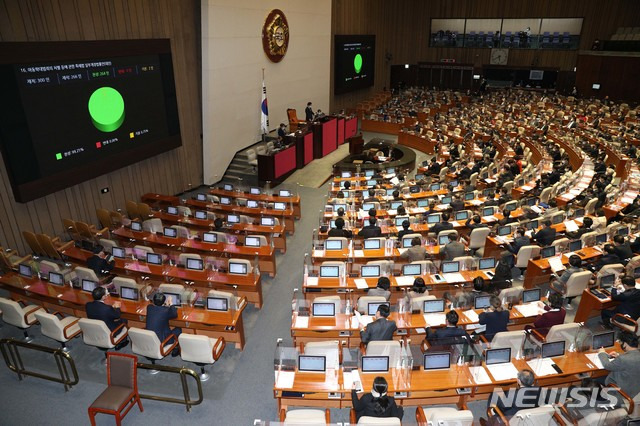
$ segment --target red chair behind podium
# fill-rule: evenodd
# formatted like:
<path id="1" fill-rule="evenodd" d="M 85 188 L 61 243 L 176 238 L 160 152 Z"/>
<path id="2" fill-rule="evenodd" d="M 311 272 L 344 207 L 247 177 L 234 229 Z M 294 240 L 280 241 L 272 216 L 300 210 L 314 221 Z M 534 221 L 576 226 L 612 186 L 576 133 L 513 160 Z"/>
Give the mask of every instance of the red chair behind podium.
<path id="1" fill-rule="evenodd" d="M 299 125 L 302 124 L 306 123 L 306 122 L 297 118 L 297 113 L 296 109 L 290 109 L 287 109 L 287 114 L 289 122 L 289 128 L 291 132 L 295 132 L 298 128 Z"/>

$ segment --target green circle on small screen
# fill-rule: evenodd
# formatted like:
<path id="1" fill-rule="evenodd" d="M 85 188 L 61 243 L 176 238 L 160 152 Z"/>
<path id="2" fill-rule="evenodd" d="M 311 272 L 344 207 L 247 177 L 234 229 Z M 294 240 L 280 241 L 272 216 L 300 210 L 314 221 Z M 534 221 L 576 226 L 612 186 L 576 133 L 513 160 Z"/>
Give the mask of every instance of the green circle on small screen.
<path id="1" fill-rule="evenodd" d="M 361 72 L 362 68 L 363 60 L 361 54 L 356 54 L 354 58 L 354 68 L 356 73 L 358 74 Z"/>
<path id="2" fill-rule="evenodd" d="M 89 112 L 94 126 L 99 130 L 103 132 L 112 132 L 118 129 L 123 123 L 125 115 L 125 111 L 124 100 L 122 96 L 116 89 L 109 87 L 101 87 L 93 92 L 89 100 L 88 105 Z"/>

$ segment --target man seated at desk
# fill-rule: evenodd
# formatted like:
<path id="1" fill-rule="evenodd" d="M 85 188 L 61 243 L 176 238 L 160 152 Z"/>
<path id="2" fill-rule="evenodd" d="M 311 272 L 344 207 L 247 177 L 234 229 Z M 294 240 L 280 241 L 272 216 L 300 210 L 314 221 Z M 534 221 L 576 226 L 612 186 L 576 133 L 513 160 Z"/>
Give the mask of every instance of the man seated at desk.
<path id="1" fill-rule="evenodd" d="M 466 246 L 458 241 L 458 236 L 454 234 L 449 234 L 449 243 L 442 248 L 441 253 L 443 256 L 444 260 L 450 261 L 458 257 L 464 256 L 466 251 Z"/>
<path id="2" fill-rule="evenodd" d="M 623 353 L 613 352 L 607 353 L 604 348 L 599 349 L 598 357 L 602 364 L 605 370 L 610 371 L 603 382 L 607 385 L 612 384 L 619 386 L 621 390 L 633 398 L 640 393 L 640 352 L 638 349 L 638 337 L 632 333 L 623 330 L 618 337 Z"/>
<path id="3" fill-rule="evenodd" d="M 481 222 L 481 218 L 478 214 L 474 214 L 473 216 L 466 220 L 465 225 L 468 229 L 472 230 L 478 228 L 483 228 L 489 226 Z"/>
<path id="4" fill-rule="evenodd" d="M 388 301 L 390 297 L 391 292 L 390 291 L 390 281 L 388 277 L 380 276 L 378 280 L 375 288 L 368 290 L 367 295 L 370 296 L 377 296 L 384 297 Z"/>
<path id="5" fill-rule="evenodd" d="M 284 139 L 286 135 L 286 127 L 285 123 L 281 123 L 278 129 L 278 139 L 280 142 L 284 142 Z"/>
<path id="6" fill-rule="evenodd" d="M 115 260 L 109 260 L 103 246 L 98 245 L 94 248 L 92 256 L 87 259 L 87 264 L 88 268 L 92 269 L 99 278 L 103 277 L 108 276 L 113 269 L 115 265 Z"/>
<path id="7" fill-rule="evenodd" d="M 427 334 L 427 340 L 433 345 L 440 345 L 453 344 L 461 342 L 463 338 L 467 336 L 466 332 L 463 328 L 456 326 L 459 320 L 459 316 L 456 311 L 450 310 L 446 315 L 446 327 L 437 328 L 435 331 L 428 329 Z"/>
<path id="8" fill-rule="evenodd" d="M 98 286 L 92 292 L 93 301 L 87 303 L 85 307 L 88 319 L 100 320 L 104 322 L 111 332 L 123 323 L 126 324 L 126 320 L 121 319 L 121 312 L 120 308 L 121 304 L 119 301 L 114 302 L 112 307 L 104 302 L 109 295 L 104 287 Z M 125 339 L 115 347 L 116 351 L 128 345 L 128 339 Z"/>
<path id="9" fill-rule="evenodd" d="M 388 305 L 379 305 L 375 315 L 375 320 L 366 326 L 366 328 L 360 324 L 360 335 L 362 343 L 366 344 L 371 341 L 375 341 L 392 340 L 394 332 L 398 329 L 395 322 L 387 319 L 390 313 L 390 309 Z"/>
<path id="10" fill-rule="evenodd" d="M 162 343 L 171 333 L 177 338 L 181 333 L 182 329 L 178 327 L 171 329 L 168 321 L 177 317 L 177 310 L 176 306 L 172 304 L 171 298 L 167 298 L 163 293 L 159 292 L 153 295 L 153 304 L 147 306 L 146 329 L 154 331 Z M 172 350 L 172 357 L 176 357 L 180 354 L 178 346 Z"/>
<path id="11" fill-rule="evenodd" d="M 613 316 L 618 313 L 630 316 L 633 320 L 637 320 L 640 316 L 640 290 L 635 288 L 635 281 L 633 277 L 629 276 L 625 276 L 621 278 L 621 285 L 611 288 L 611 299 L 621 303 L 612 310 L 602 310 L 601 317 L 603 324 L 607 327 L 611 326 L 610 321 Z"/>
<path id="12" fill-rule="evenodd" d="M 582 235 L 583 235 L 589 232 L 592 232 L 591 226 L 593 225 L 593 220 L 589 217 L 585 217 L 584 216 L 582 225 L 579 227 L 577 231 L 573 232 L 567 232 L 566 234 L 568 238 L 573 239 L 578 239 L 582 237 Z"/>
<path id="13" fill-rule="evenodd" d="M 399 231 L 397 237 L 400 242 L 404 236 L 415 232 L 410 228 L 410 221 L 406 219 L 402 221 L 402 230 Z"/>
<path id="14" fill-rule="evenodd" d="M 328 232 L 328 237 L 340 237 L 351 238 L 353 235 L 352 231 L 343 229 L 345 225 L 345 221 L 342 217 L 338 217 L 335 221 L 335 228 L 330 229 Z"/>
<path id="15" fill-rule="evenodd" d="M 520 249 L 523 247 L 531 244 L 529 237 L 526 236 L 524 228 L 518 227 L 514 233 L 514 241 L 511 243 L 506 243 L 505 246 L 506 249 L 515 255 L 517 255 Z"/>
<path id="16" fill-rule="evenodd" d="M 407 259 L 410 262 L 425 260 L 427 256 L 426 248 L 422 245 L 421 238 L 416 236 L 416 237 L 412 238 L 411 243 L 411 247 L 402 253 L 400 257 L 403 259 Z"/>
<path id="17" fill-rule="evenodd" d="M 441 170 L 441 166 L 437 161 L 435 157 L 431 158 L 431 162 L 426 171 L 425 174 L 432 175 L 439 175 L 439 174 Z"/>
<path id="18" fill-rule="evenodd" d="M 544 227 L 532 235 L 532 239 L 538 242 L 539 245 L 543 247 L 551 245 L 555 239 L 556 235 L 556 230 L 552 226 L 552 221 L 546 218 L 543 222 Z"/>
<path id="19" fill-rule="evenodd" d="M 382 232 L 380 227 L 376 225 L 377 221 L 376 216 L 372 216 L 368 218 L 369 225 L 363 227 L 358 234 L 360 236 L 364 238 L 373 238 L 382 236 Z"/>
<path id="20" fill-rule="evenodd" d="M 624 236 L 620 235 L 615 235 L 613 239 L 614 243 L 614 248 L 615 252 L 622 261 L 623 264 L 626 264 L 634 255 L 631 246 L 629 242 L 625 240 Z"/>
<path id="21" fill-rule="evenodd" d="M 538 407 L 541 391 L 540 387 L 534 386 L 535 380 L 535 375 L 530 369 L 524 369 L 517 374 L 517 388 L 515 398 L 506 404 L 498 395 L 504 392 L 500 387 L 492 393 L 488 400 L 488 407 L 496 406 L 504 416 L 508 419 L 514 416 L 520 409 L 533 408 Z M 480 418 L 480 425 L 492 424 L 491 420 L 497 420 L 494 416 L 488 423 Z M 526 405 L 518 405 L 526 403 Z"/>
<path id="22" fill-rule="evenodd" d="M 429 232 L 436 233 L 436 237 L 441 231 L 453 229 L 454 228 L 453 224 L 449 222 L 450 217 L 450 213 L 444 212 L 441 216 L 441 221 L 431 227 L 430 226 Z"/>
<path id="23" fill-rule="evenodd" d="M 604 249 L 603 256 L 599 260 L 593 264 L 593 271 L 599 271 L 603 267 L 607 265 L 614 264 L 620 264 L 623 262 L 620 258 L 616 253 L 614 246 L 610 244 L 605 244 Z"/>

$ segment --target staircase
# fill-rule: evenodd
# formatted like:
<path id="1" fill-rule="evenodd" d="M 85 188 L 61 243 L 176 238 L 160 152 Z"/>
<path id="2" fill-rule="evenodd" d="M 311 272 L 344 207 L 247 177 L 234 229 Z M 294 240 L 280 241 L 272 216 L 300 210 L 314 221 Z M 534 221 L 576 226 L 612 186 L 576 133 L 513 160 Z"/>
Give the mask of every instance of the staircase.
<path id="1" fill-rule="evenodd" d="M 244 149 L 236 153 L 232 161 L 229 165 L 222 179 L 231 183 L 241 181 L 243 185 L 252 186 L 258 186 L 257 166 L 255 170 L 248 162 L 248 158 L 246 153 L 246 149 Z"/>

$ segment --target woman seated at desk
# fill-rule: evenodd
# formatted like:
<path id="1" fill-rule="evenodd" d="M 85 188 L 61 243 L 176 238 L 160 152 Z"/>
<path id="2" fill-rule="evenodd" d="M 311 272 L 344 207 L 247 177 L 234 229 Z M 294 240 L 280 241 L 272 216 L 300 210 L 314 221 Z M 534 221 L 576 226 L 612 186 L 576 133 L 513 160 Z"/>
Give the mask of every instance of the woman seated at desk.
<path id="1" fill-rule="evenodd" d="M 394 417 L 402 419 L 403 415 L 403 408 L 397 406 L 394 398 L 387 395 L 388 385 L 384 377 L 375 377 L 371 392 L 364 395 L 359 399 L 356 392 L 357 384 L 354 383 L 352 391 L 352 402 L 356 415 L 357 420 L 364 416 L 383 418 Z"/>

